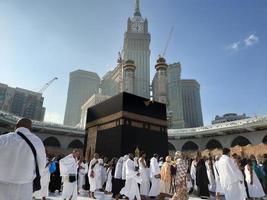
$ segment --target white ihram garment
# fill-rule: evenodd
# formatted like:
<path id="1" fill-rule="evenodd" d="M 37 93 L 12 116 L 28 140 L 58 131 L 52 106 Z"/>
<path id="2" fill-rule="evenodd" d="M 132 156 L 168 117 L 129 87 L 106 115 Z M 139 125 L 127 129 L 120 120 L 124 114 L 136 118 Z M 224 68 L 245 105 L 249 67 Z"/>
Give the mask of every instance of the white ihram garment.
<path id="1" fill-rule="evenodd" d="M 60 171 L 61 177 L 62 175 L 63 185 L 62 198 L 65 199 L 77 200 L 77 181 L 71 182 L 69 182 L 69 175 L 75 175 L 77 180 L 77 174 L 78 164 L 76 160 L 73 156 L 74 155 L 70 154 L 59 161 Z"/>
<path id="2" fill-rule="evenodd" d="M 111 172 L 112 174 L 112 169 L 110 168 L 108 168 L 107 173 L 107 179 L 106 184 L 105 191 L 110 192 L 112 191 L 112 176 Z"/>
<path id="3" fill-rule="evenodd" d="M 41 140 L 35 135 L 25 128 L 21 127 L 14 132 L 3 135 L 0 136 L 0 199 L 7 200 L 32 200 L 32 182 L 36 175 L 35 170 L 35 162 L 33 154 L 31 149 L 27 143 L 17 134 L 18 131 L 24 134 L 31 142 L 34 146 L 36 150 L 37 154 L 37 160 L 40 173 L 44 170 L 46 162 L 46 158 L 45 149 L 43 144 Z"/>
<path id="4" fill-rule="evenodd" d="M 253 174 L 253 183 L 251 186 L 251 177 L 250 173 L 248 169 L 248 165 L 246 165 L 245 168 L 245 174 L 248 187 L 249 192 L 249 196 L 252 198 L 261 198 L 265 196 L 265 194 L 263 190 L 262 186 L 254 170 L 252 168 Z"/>
<path id="5" fill-rule="evenodd" d="M 100 181 L 97 182 L 97 187 L 98 189 L 102 189 L 103 187 L 103 185 L 106 181 L 106 168 L 105 170 L 103 159 L 99 158 L 101 159 L 98 159 L 99 163 L 100 177 Z"/>
<path id="6" fill-rule="evenodd" d="M 129 157 L 130 156 L 126 155 L 123 157 L 122 173 L 122 180 L 126 180 L 126 162 Z"/>
<path id="7" fill-rule="evenodd" d="M 155 197 L 159 195 L 160 193 L 160 178 L 155 178 L 155 176 L 160 174 L 160 170 L 157 159 L 154 156 L 152 159 L 151 157 L 150 164 L 150 172 L 151 184 L 152 182 L 151 188 L 149 194 L 150 197 Z"/>
<path id="8" fill-rule="evenodd" d="M 141 183 L 141 178 L 136 174 L 139 172 L 135 171 L 135 166 L 136 168 L 135 162 L 129 158 L 128 159 L 126 162 L 126 169 L 125 167 L 126 173 L 126 178 L 125 187 L 123 187 L 120 193 L 121 194 L 126 196 L 130 199 L 128 200 L 133 200 L 136 198 L 137 200 L 141 200 L 141 198 L 139 190 L 138 183 Z"/>
<path id="9" fill-rule="evenodd" d="M 79 190 L 83 188 L 82 187 L 85 183 L 85 176 L 88 170 L 88 165 L 87 163 L 83 163 L 83 162 L 80 164 L 80 168 L 78 172 L 78 188 Z"/>
<path id="10" fill-rule="evenodd" d="M 89 166 L 88 175 L 90 187 L 90 192 L 94 192 L 99 189 L 100 189 L 99 186 L 100 185 L 102 181 L 101 180 L 101 174 L 100 167 L 99 163 L 95 164 L 95 163 L 99 161 L 97 160 L 95 158 L 91 160 Z M 90 175 L 93 170 L 94 174 L 94 177 L 90 177 Z M 91 167 L 94 165 L 94 168 Z"/>
<path id="11" fill-rule="evenodd" d="M 48 165 L 41 174 L 41 190 L 37 191 L 33 193 L 33 197 L 38 198 L 47 197 L 49 194 L 49 187 L 50 177 L 50 173 L 49 169 L 50 165 Z"/>
<path id="12" fill-rule="evenodd" d="M 193 181 L 194 184 L 193 187 L 196 191 L 197 190 L 196 181 L 196 164 L 197 164 L 195 160 L 193 160 L 191 164 L 190 172 L 190 176 Z"/>
<path id="13" fill-rule="evenodd" d="M 0 183 L 0 199 L 3 200 L 32 200 L 32 183 L 20 184 L 12 184 L 6 183 L 4 184 Z"/>
<path id="14" fill-rule="evenodd" d="M 246 192 L 244 186 L 244 181 L 243 176 L 241 172 L 238 168 L 233 159 L 232 160 L 229 156 L 223 155 L 222 155 L 218 162 L 217 168 L 220 176 L 220 181 L 223 192 L 224 190 L 225 198 L 227 200 L 245 200 L 246 198 Z"/>
<path id="15" fill-rule="evenodd" d="M 77 199 L 77 183 L 76 181 L 71 183 L 66 179 L 64 181 L 65 176 L 63 179 L 63 189 L 61 198 L 64 199 L 78 200 Z"/>
<path id="16" fill-rule="evenodd" d="M 214 167 L 215 178 L 216 190 L 217 193 L 220 193 L 220 195 L 224 195 L 224 192 L 221 185 L 220 180 L 220 176 L 218 172 L 218 161 L 215 162 L 213 167 Z"/>
<path id="17" fill-rule="evenodd" d="M 116 179 L 122 179 L 122 173 L 123 161 L 123 157 L 120 157 L 116 165 L 114 177 Z"/>
<path id="18" fill-rule="evenodd" d="M 146 196 L 148 196 L 150 188 L 150 180 L 148 171 L 146 166 L 146 162 L 144 159 L 145 166 L 142 164 L 140 160 L 139 161 L 139 167 L 140 177 L 142 181 L 140 187 L 140 194 Z"/>
<path id="19" fill-rule="evenodd" d="M 212 170 L 214 170 L 214 168 L 211 169 L 211 166 L 207 163 L 210 161 L 206 161 L 205 163 L 207 171 L 207 174 L 209 182 L 208 188 L 210 192 L 216 192 L 216 186 L 215 177 L 215 173 L 214 171 L 214 176 Z"/>

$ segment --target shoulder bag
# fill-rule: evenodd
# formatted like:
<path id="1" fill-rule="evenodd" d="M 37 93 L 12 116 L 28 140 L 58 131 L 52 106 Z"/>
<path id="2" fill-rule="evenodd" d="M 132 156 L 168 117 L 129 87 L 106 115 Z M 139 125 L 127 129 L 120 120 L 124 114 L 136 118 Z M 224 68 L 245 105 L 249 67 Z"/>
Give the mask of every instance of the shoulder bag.
<path id="1" fill-rule="evenodd" d="M 38 165 L 37 160 L 37 155 L 36 150 L 32 143 L 30 141 L 23 133 L 19 132 L 16 133 L 21 137 L 21 138 L 25 140 L 25 141 L 29 146 L 31 149 L 34 156 L 35 161 L 36 175 L 35 179 L 33 181 L 33 192 L 37 191 L 41 189 L 41 178 Z"/>

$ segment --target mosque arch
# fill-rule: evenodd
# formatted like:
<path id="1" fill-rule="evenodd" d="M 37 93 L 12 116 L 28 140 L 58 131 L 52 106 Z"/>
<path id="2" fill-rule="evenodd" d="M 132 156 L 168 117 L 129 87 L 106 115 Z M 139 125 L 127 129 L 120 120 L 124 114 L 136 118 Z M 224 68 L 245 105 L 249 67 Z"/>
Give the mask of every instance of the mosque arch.
<path id="1" fill-rule="evenodd" d="M 77 149 L 83 149 L 84 145 L 83 144 L 80 140 L 73 140 L 68 146 L 68 148 Z"/>
<path id="2" fill-rule="evenodd" d="M 262 143 L 267 144 L 267 136 L 266 134 L 262 140 Z"/>
<path id="3" fill-rule="evenodd" d="M 53 136 L 46 138 L 43 142 L 45 146 L 52 147 L 61 147 L 61 145 L 59 141 L 56 137 L 51 137 Z"/>
<path id="4" fill-rule="evenodd" d="M 186 141 L 188 142 L 184 143 L 181 150 L 184 151 L 196 151 L 200 148 L 199 147 L 196 143 L 191 141 Z"/>
<path id="5" fill-rule="evenodd" d="M 168 150 L 171 151 L 176 151 L 176 149 L 174 145 L 172 143 L 168 142 Z"/>
<path id="6" fill-rule="evenodd" d="M 246 137 L 242 136 L 237 136 L 232 142 L 231 147 L 237 146 L 237 145 L 241 146 L 245 146 L 249 144 L 251 144 L 251 143 Z"/>
<path id="7" fill-rule="evenodd" d="M 217 149 L 215 148 L 222 149 L 223 148 L 222 144 L 217 140 L 216 139 L 212 139 L 208 141 L 206 145 L 206 149 L 212 150 L 213 149 Z"/>

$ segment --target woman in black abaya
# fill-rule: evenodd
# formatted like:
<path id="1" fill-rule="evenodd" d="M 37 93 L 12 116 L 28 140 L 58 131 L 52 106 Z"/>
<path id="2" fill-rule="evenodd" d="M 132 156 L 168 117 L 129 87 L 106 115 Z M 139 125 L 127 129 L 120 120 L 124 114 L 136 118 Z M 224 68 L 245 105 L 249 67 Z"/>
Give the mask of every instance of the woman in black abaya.
<path id="1" fill-rule="evenodd" d="M 201 153 L 199 151 L 197 154 L 196 162 L 197 160 L 196 173 L 196 184 L 198 188 L 198 193 L 200 197 L 200 198 L 204 199 L 208 199 L 210 195 L 209 193 L 209 189 L 208 188 L 209 182 L 207 174 L 207 170 L 206 168 L 205 161 L 202 157 Z"/>

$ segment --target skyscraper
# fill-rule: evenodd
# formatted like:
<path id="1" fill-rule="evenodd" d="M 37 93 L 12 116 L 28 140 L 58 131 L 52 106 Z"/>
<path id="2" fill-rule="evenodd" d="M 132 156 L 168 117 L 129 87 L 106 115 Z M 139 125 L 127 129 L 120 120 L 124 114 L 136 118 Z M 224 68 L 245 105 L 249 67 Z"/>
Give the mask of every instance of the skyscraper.
<path id="1" fill-rule="evenodd" d="M 203 126 L 202 110 L 201 105 L 200 91 L 200 87 L 199 83 L 195 80 L 191 79 L 190 79 L 181 80 L 181 82 L 182 100 L 183 104 L 183 113 L 184 117 L 185 125 L 186 128 Z"/>
<path id="2" fill-rule="evenodd" d="M 100 85 L 100 79 L 97 74 L 93 73 L 85 75 L 81 79 L 81 72 L 70 80 L 68 96 L 64 124 L 74 126 L 78 124 L 80 120 L 81 107 L 85 101 L 89 99 L 93 94 L 97 93 L 99 86 L 101 89 L 101 95 L 112 97 L 124 91 L 146 98 L 150 98 L 150 44 L 151 36 L 148 30 L 148 21 L 142 17 L 140 10 L 140 4 L 139 0 L 135 0 L 135 7 L 133 16 L 127 19 L 127 29 L 124 34 L 123 51 L 119 55 L 116 66 L 113 70 L 106 73 L 102 79 Z M 179 128 L 199 126 L 203 124 L 199 90 L 199 84 L 188 81 L 183 83 L 183 87 L 180 79 L 181 73 L 181 68 L 180 63 L 175 63 L 170 65 L 166 64 L 164 57 L 157 60 L 156 68 L 157 72 L 154 77 L 152 82 L 153 100 L 161 102 L 166 104 L 169 120 L 169 128 Z M 83 110 L 85 111 L 87 107 L 85 106 Z M 92 84 L 88 84 L 91 80 Z"/>
<path id="3" fill-rule="evenodd" d="M 99 88 L 100 84 L 100 79 L 99 77 L 96 73 L 82 70 L 77 70 L 70 73 L 69 84 L 67 100 L 65 114 L 64 121 L 64 125 L 75 126 L 80 123 L 81 111 L 81 107 L 93 94 L 98 93 Z"/>
<path id="4" fill-rule="evenodd" d="M 168 81 L 168 106 L 167 104 L 168 112 L 167 112 L 169 119 L 169 124 L 171 128 L 184 128 L 184 119 L 183 108 L 181 82 L 181 78 L 180 80 L 181 74 L 181 67 L 180 63 L 173 63 L 175 64 L 170 64 L 167 69 Z"/>
<path id="5" fill-rule="evenodd" d="M 134 94 L 147 98 L 149 98 L 150 94 L 150 51 L 149 46 L 151 37 L 148 31 L 148 23 L 147 19 L 143 19 L 141 15 L 140 9 L 139 0 L 135 0 L 135 9 L 134 16 L 128 19 L 127 26 L 127 30 L 124 35 L 123 54 L 123 61 L 129 60 L 133 60 L 136 66 L 134 86 Z"/>
<path id="6" fill-rule="evenodd" d="M 45 108 L 43 107 L 43 103 L 44 99 L 41 93 L 36 92 L 28 90 L 21 88 L 16 88 L 8 87 L 8 85 L 2 84 L 0 82 L 0 110 L 17 115 L 18 116 L 25 117 L 29 118 L 33 120 L 43 121 L 44 120 Z"/>

